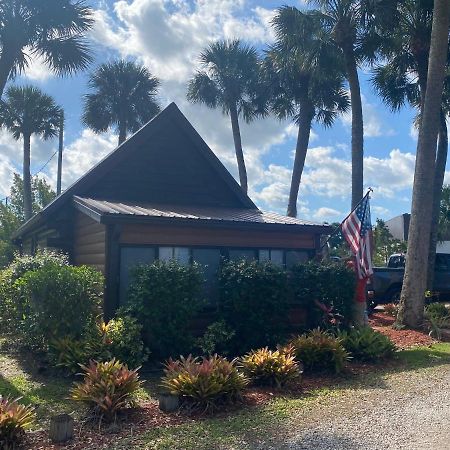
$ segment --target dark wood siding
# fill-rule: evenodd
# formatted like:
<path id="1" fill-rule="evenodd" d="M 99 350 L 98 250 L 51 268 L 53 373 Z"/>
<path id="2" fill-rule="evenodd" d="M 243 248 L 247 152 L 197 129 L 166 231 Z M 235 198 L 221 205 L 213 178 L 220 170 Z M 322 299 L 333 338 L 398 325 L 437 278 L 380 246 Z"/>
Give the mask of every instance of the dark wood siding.
<path id="1" fill-rule="evenodd" d="M 75 216 L 73 254 L 73 260 L 76 265 L 89 265 L 94 267 L 103 273 L 105 273 L 105 254 L 106 230 L 104 225 L 98 223 L 89 217 L 78 211 Z"/>
<path id="2" fill-rule="evenodd" d="M 131 224 L 123 226 L 120 241 L 121 244 L 166 245 L 201 246 L 240 247 L 265 248 L 270 247 L 276 248 L 297 249 L 315 249 L 315 234 L 269 231 L 217 228 L 200 228 L 184 226 L 167 226 L 135 225 Z"/>
<path id="3" fill-rule="evenodd" d="M 95 185 L 90 188 L 82 195 L 100 199 L 143 201 L 151 203 L 169 203 L 185 205 L 202 205 L 232 207 L 242 207 L 242 203 L 226 183 L 211 166 L 204 156 L 180 128 L 167 126 L 156 134 L 152 140 L 129 150 L 131 154 L 122 163 L 112 169 L 104 176 L 99 178 Z"/>

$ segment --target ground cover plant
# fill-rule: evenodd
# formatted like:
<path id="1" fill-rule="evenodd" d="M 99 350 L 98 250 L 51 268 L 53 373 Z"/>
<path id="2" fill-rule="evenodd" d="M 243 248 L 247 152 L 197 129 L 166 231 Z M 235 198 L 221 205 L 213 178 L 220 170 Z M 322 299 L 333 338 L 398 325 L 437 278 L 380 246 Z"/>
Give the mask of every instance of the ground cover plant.
<path id="1" fill-rule="evenodd" d="M 27 405 L 20 404 L 20 398 L 15 400 L 0 395 L 0 448 L 4 450 L 13 449 L 20 445 L 26 430 L 32 426 L 34 419 L 34 407 Z"/>
<path id="2" fill-rule="evenodd" d="M 311 372 L 323 372 L 340 373 L 344 368 L 345 363 L 350 359 L 350 355 L 345 349 L 341 340 L 330 333 L 319 329 L 315 329 L 305 334 L 293 338 L 290 342 L 294 350 L 296 359 L 303 364 L 306 373 Z"/>
<path id="3" fill-rule="evenodd" d="M 254 384 L 269 385 L 280 388 L 293 381 L 298 381 L 301 375 L 302 371 L 301 365 L 295 360 L 294 351 L 292 347 L 282 348 L 275 350 L 270 350 L 266 347 L 261 349 L 251 351 L 245 355 L 240 360 L 240 367 L 244 373 Z"/>
<path id="4" fill-rule="evenodd" d="M 171 394 L 180 396 L 187 406 L 207 412 L 216 410 L 221 404 L 235 402 L 241 399 L 242 393 L 249 381 L 238 369 L 236 359 L 230 361 L 223 357 L 215 355 L 209 357 L 197 358 L 190 355 L 186 358 L 182 357 L 178 360 L 169 359 L 165 365 L 162 386 Z"/>
<path id="5" fill-rule="evenodd" d="M 104 419 L 108 422 L 114 421 L 118 413 L 129 406 L 134 405 L 134 398 L 142 383 L 139 379 L 138 368 L 131 370 L 125 365 L 114 359 L 106 362 L 101 362 L 91 361 L 88 366 L 81 366 L 83 378 L 83 381 L 74 383 L 74 386 L 71 391 L 71 397 L 73 400 L 85 402 L 91 407 L 96 415 L 100 420 Z"/>

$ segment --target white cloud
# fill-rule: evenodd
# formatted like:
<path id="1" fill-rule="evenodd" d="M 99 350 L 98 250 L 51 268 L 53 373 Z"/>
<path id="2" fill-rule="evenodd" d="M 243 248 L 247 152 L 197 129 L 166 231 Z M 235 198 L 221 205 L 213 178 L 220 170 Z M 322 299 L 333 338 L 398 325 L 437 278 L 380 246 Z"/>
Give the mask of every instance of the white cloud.
<path id="1" fill-rule="evenodd" d="M 344 215 L 339 211 L 335 209 L 327 207 L 321 207 L 314 212 L 313 215 L 314 218 L 320 221 L 329 221 L 331 217 L 331 219 L 341 219 Z"/>

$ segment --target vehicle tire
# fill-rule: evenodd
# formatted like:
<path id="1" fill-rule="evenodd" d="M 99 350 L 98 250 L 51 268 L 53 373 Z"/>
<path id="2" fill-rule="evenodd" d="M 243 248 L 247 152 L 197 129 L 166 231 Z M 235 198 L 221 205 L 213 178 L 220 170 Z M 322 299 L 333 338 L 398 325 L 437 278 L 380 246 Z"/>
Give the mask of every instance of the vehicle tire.
<path id="1" fill-rule="evenodd" d="M 394 286 L 389 289 L 386 293 L 385 298 L 387 302 L 387 303 L 391 303 L 398 304 L 400 300 L 401 288 L 401 286 Z"/>

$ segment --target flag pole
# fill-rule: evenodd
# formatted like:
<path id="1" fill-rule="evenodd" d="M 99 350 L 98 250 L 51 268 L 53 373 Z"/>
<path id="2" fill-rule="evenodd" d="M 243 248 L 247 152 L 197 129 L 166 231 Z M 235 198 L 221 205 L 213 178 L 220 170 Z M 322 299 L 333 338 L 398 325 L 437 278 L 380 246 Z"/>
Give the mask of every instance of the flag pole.
<path id="1" fill-rule="evenodd" d="M 373 191 L 374 190 L 370 187 L 369 187 L 367 192 L 361 199 L 357 204 L 346 217 L 342 220 L 340 224 L 327 239 L 324 243 L 320 248 L 319 251 L 320 251 L 327 245 L 331 238 L 335 236 L 341 229 L 342 225 L 347 219 L 358 207 L 366 197 L 370 195 Z"/>

